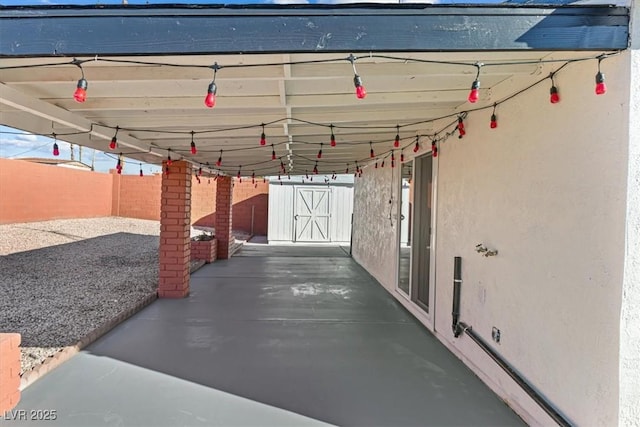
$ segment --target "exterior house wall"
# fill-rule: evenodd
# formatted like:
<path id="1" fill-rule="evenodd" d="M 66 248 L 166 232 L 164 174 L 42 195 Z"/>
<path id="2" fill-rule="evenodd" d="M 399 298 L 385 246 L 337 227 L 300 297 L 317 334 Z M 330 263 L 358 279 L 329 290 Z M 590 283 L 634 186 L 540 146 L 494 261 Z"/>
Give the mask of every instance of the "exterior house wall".
<path id="1" fill-rule="evenodd" d="M 355 179 L 354 194 L 354 207 L 352 239 L 352 255 L 356 261 L 367 269 L 369 273 L 390 291 L 396 287 L 398 243 L 397 235 L 398 231 L 398 224 L 397 207 L 399 188 L 400 167 L 394 168 L 381 168 L 365 167 L 361 178 Z"/>
<path id="2" fill-rule="evenodd" d="M 112 207 L 112 178 L 106 174 L 97 174 L 86 171 L 16 160 L 12 160 L 0 158 L 0 223 L 28 222 L 55 219 L 110 216 Z"/>
<path id="3" fill-rule="evenodd" d="M 467 134 L 462 140 L 454 136 L 441 145 L 437 163 L 435 286 L 435 325 L 429 324 L 414 306 L 397 297 L 426 324 L 445 345 L 455 353 L 530 424 L 551 424 L 547 415 L 467 337 L 454 338 L 451 329 L 453 258 L 461 255 L 463 262 L 461 318 L 489 343 L 493 325 L 501 329 L 502 341 L 493 347 L 570 420 L 579 425 L 617 425 L 619 418 L 620 317 L 625 253 L 625 219 L 627 214 L 627 166 L 629 158 L 629 55 L 628 51 L 601 63 L 609 84 L 606 96 L 594 95 L 595 62 L 573 63 L 555 77 L 562 101 L 556 105 L 549 104 L 549 81 L 498 107 L 499 128 L 489 129 L 490 110 L 470 114 L 465 122 Z M 396 296 L 397 231 L 387 219 L 388 205 L 389 170 L 366 168 L 362 178 L 356 181 L 353 257 Z M 474 251 L 478 242 L 499 251 L 498 257 L 486 258 Z M 637 304 L 625 320 L 637 326 Z M 631 348 L 636 348 L 637 336 L 628 336 Z M 633 264 L 629 279 L 637 277 L 637 264 Z M 628 357 L 629 365 L 638 358 L 637 354 Z"/>
<path id="4" fill-rule="evenodd" d="M 627 189 L 626 236 L 626 249 L 620 329 L 620 384 L 619 425 L 631 426 L 640 424 L 640 354 L 640 100 L 638 96 L 638 88 L 640 88 L 640 0 L 635 0 L 632 5 L 631 49 L 628 55 L 630 73 L 628 93 L 629 111 L 629 152 Z"/>

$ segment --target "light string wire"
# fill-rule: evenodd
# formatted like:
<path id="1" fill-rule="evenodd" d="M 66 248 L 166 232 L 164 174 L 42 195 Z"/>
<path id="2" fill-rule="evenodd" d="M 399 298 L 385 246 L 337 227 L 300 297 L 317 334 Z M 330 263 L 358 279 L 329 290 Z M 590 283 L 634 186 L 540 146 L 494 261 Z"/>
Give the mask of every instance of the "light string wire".
<path id="1" fill-rule="evenodd" d="M 402 124 L 379 126 L 336 125 L 332 123 L 320 123 L 288 116 L 258 124 L 193 131 L 175 131 L 144 128 L 124 127 L 92 123 L 89 131 L 62 133 L 55 136 L 91 134 L 94 126 L 115 130 L 121 130 L 131 132 L 151 132 L 160 134 L 195 135 L 251 129 L 287 122 L 296 122 L 333 129 L 398 129 L 432 123 L 452 117 L 457 118 L 432 134 L 417 134 L 413 136 L 400 138 L 401 141 L 410 140 L 408 144 L 390 149 L 378 154 L 376 161 L 388 158 L 393 150 L 402 152 L 411 146 L 417 138 L 425 137 L 436 143 L 442 143 L 456 133 L 458 117 L 466 117 L 469 113 L 495 108 L 540 84 L 548 79 L 553 79 L 557 73 L 572 63 L 597 60 L 599 66 L 603 59 L 622 53 L 622 49 L 610 52 L 605 52 L 598 55 L 578 58 L 497 62 L 482 64 L 483 67 L 553 63 L 564 63 L 548 75 L 492 104 L 423 120 Z M 464 66 L 478 68 L 478 62 L 430 60 L 386 55 L 370 54 L 361 56 L 315 60 L 275 62 L 269 63 L 220 65 L 184 64 L 175 64 L 163 62 L 101 58 L 97 56 L 91 59 L 79 60 L 75 58 L 69 62 L 32 64 L 13 66 L 0 66 L 0 70 L 59 66 L 70 65 L 78 67 L 87 62 L 103 62 L 155 66 L 163 66 L 185 68 L 200 68 L 215 69 L 277 66 L 341 62 L 369 58 L 383 59 L 405 63 L 421 63 Z M 345 164 L 344 160 L 340 161 L 310 159 L 296 153 L 291 153 L 277 158 L 281 161 L 293 157 L 306 161 L 303 167 L 315 164 Z M 150 143 L 147 151 L 138 151 L 122 152 L 122 156 L 151 153 L 151 149 L 168 150 L 178 153 L 188 153 L 189 149 L 175 149 Z M 190 160 L 193 164 L 226 172 L 237 169 L 240 165 L 226 165 L 213 168 L 208 164 Z M 340 145 L 358 145 L 387 143 L 387 139 L 371 141 L 341 141 Z M 320 146 L 322 143 L 298 140 L 273 142 L 273 147 L 291 143 Z M 244 147 L 223 149 L 223 152 L 234 152 L 266 148 L 262 146 Z M 351 161 L 347 165 L 358 163 L 368 165 L 372 160 L 368 157 Z M 273 162 L 273 159 L 241 165 L 247 167 L 256 166 Z M 197 150 L 206 153 L 218 152 L 219 148 L 201 148 Z M 0 131 L 0 134 L 25 134 L 22 132 Z M 34 135 L 50 137 L 54 134 L 40 133 L 31 133 Z M 123 163 L 138 164 L 138 161 L 123 161 Z M 298 171 L 298 167 L 290 168 L 289 172 Z M 274 170 L 271 166 L 259 170 Z M 454 129 L 447 131 L 450 127 Z"/>

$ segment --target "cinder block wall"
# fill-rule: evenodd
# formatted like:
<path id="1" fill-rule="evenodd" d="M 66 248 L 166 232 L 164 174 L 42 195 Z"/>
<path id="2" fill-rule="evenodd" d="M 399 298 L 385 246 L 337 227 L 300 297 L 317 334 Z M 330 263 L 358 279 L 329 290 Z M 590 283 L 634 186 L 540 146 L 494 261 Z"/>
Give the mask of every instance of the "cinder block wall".
<path id="1" fill-rule="evenodd" d="M 24 161 L 0 158 L 0 223 L 30 222 L 55 219 L 100 217 L 111 215 L 112 205 L 112 180 L 109 175 Z"/>
<path id="2" fill-rule="evenodd" d="M 137 175 L 118 175 L 114 169 L 109 174 L 92 172 L 40 164 L 25 161 L 0 158 L 0 223 L 16 223 L 68 218 L 82 218 L 116 216 L 154 220 L 160 220 L 160 204 L 162 175 L 158 174 L 141 177 Z M 260 180 L 253 184 L 249 179 L 240 183 L 236 179 L 233 198 L 234 229 L 250 232 L 253 212 L 254 234 L 266 234 L 268 219 L 268 184 Z M 192 224 L 214 227 L 215 211 L 216 179 L 200 176 L 200 183 L 194 175 L 192 179 L 191 212 Z"/>
<path id="3" fill-rule="evenodd" d="M 15 407 L 20 399 L 20 393 L 19 389 L 20 383 L 20 349 L 21 335 L 16 333 L 0 333 L 0 418 L 6 412 Z"/>

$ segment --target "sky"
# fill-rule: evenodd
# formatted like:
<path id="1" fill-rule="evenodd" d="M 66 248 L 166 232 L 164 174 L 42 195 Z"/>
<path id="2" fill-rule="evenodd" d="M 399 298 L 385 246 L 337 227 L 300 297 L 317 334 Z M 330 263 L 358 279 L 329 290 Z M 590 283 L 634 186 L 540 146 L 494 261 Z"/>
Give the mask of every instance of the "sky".
<path id="1" fill-rule="evenodd" d="M 5 126 L 0 126 L 0 157 L 7 158 L 40 157 L 39 158 L 63 159 L 67 160 L 71 158 L 71 149 L 70 144 L 61 140 L 57 142 L 59 147 L 60 155 L 57 157 L 53 156 L 53 147 L 54 139 L 47 137 L 34 135 Z M 101 172 L 107 172 L 111 169 L 115 168 L 117 161 L 117 157 L 111 153 L 106 153 L 88 148 L 83 148 L 82 153 L 82 162 L 88 165 L 92 163 L 93 152 L 95 151 L 95 170 Z M 131 159 L 125 159 L 123 174 L 139 174 L 140 165 L 139 161 Z M 143 163 L 143 170 L 144 174 L 149 174 L 162 172 L 159 166 Z M 75 144 L 74 148 L 75 160 L 80 160 L 79 146 Z"/>
<path id="2" fill-rule="evenodd" d="M 504 0 L 364 0 L 360 1 L 356 0 L 216 0 L 200 0 L 196 1 L 178 0 L 127 0 L 129 5 L 160 4 L 184 4 L 188 3 L 197 4 L 340 4 L 364 2 L 369 3 L 437 3 L 454 4 L 458 3 L 463 4 L 489 4 L 502 3 Z M 118 5 L 123 3 L 123 0 L 0 0 L 0 5 L 8 6 L 25 5 Z"/>

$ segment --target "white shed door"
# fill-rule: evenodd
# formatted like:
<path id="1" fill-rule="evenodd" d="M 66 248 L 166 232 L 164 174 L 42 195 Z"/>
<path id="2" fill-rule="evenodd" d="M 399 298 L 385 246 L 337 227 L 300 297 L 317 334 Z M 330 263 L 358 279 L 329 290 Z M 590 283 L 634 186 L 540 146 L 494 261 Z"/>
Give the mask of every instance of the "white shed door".
<path id="1" fill-rule="evenodd" d="M 330 239 L 329 233 L 330 213 L 329 199 L 330 191 L 328 188 L 314 188 L 296 187 L 295 210 L 295 240 L 306 242 L 328 242 Z"/>

